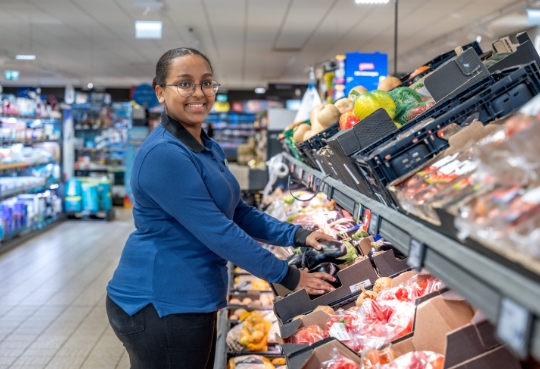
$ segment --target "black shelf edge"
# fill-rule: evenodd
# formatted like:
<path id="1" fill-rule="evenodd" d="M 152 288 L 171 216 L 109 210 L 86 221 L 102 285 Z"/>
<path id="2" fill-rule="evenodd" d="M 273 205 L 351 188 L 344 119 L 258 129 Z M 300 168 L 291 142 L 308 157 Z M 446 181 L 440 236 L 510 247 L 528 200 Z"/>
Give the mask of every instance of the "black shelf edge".
<path id="1" fill-rule="evenodd" d="M 337 180 L 327 177 L 319 171 L 308 166 L 286 153 L 281 153 L 282 157 L 297 168 L 302 169 L 301 181 L 307 183 L 307 173 L 322 180 L 333 189 L 333 199 L 341 206 L 352 213 L 355 204 L 360 204 L 379 216 L 381 220 L 379 233 L 405 255 L 409 254 L 409 246 L 412 238 L 424 244 L 426 249 L 423 266 L 430 272 L 484 313 L 489 320 L 496 324 L 500 313 L 501 300 L 508 297 L 522 306 L 533 316 L 533 333 L 531 341 L 531 353 L 536 359 L 540 359 L 540 285 L 536 280 L 478 252 L 467 245 L 445 236 L 413 219 L 359 193 Z"/>

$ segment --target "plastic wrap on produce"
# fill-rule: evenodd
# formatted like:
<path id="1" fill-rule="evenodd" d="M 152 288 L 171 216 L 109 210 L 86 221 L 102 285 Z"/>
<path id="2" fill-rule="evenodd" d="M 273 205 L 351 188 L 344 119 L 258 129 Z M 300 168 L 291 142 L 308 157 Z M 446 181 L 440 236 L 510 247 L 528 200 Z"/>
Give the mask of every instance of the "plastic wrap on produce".
<path id="1" fill-rule="evenodd" d="M 321 369 L 361 369 L 359 365 L 339 352 L 336 348 L 334 348 L 331 355 L 332 357 L 331 359 L 322 363 Z"/>
<path id="2" fill-rule="evenodd" d="M 411 352 L 397 358 L 393 361 L 387 364 L 381 365 L 376 365 L 371 368 L 375 369 L 443 369 L 444 365 L 444 356 L 440 354 L 434 352 L 426 351 L 414 351 L 416 352 Z"/>

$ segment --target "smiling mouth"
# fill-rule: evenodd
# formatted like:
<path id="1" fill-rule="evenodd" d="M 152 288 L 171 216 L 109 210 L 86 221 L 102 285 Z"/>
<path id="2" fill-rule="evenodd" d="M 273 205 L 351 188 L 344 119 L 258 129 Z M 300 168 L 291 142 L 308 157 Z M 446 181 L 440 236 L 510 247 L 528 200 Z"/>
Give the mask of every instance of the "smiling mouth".
<path id="1" fill-rule="evenodd" d="M 193 108 L 202 108 L 207 104 L 201 103 L 188 103 L 190 104 L 184 104 L 188 107 Z"/>

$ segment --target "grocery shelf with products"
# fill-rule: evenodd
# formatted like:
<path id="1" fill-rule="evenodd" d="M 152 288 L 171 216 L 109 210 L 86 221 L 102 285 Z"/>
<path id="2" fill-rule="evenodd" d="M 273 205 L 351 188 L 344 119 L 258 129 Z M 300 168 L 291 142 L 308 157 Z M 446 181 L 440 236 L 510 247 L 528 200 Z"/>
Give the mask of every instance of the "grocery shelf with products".
<path id="1" fill-rule="evenodd" d="M 521 368 L 524 364 L 510 348 L 512 344 L 503 345 L 497 336 L 498 326 L 491 323 L 493 299 L 481 303 L 486 289 L 497 291 L 492 284 L 486 285 L 483 278 L 495 278 L 492 274 L 498 271 L 502 274 L 499 280 L 512 277 L 504 267 L 496 266 L 483 277 L 477 277 L 490 261 L 465 248 L 451 250 L 452 245 L 435 238 L 432 242 L 448 253 L 464 253 L 452 260 L 447 254 L 438 255 L 430 242 L 426 244 L 424 269 L 419 273 L 414 268 L 417 258 L 402 246 L 407 237 L 404 232 L 388 236 L 382 227 L 389 219 L 400 223 L 400 227 L 411 227 L 410 232 L 424 240 L 421 232 L 430 232 L 406 217 L 368 199 L 364 199 L 372 208 L 357 220 L 344 196 L 350 196 L 352 202 L 364 200 L 358 193 L 288 156 L 287 160 L 293 176 L 305 184 L 335 194 L 330 201 L 325 193 L 303 189 L 284 192 L 278 189 L 265 202 L 267 213 L 279 219 L 334 235 L 339 241 L 323 243 L 323 250 L 282 248 L 263 245 L 278 257 L 299 268 L 307 268 L 312 272 L 322 269 L 336 278 L 335 290 L 319 296 L 310 296 L 303 290 L 292 293 L 281 286 L 270 284 L 275 295 L 272 314 L 267 313 L 265 291 L 253 294 L 253 290 L 268 289 L 262 282 L 239 268 L 229 267 L 229 307 L 220 312 L 217 362 L 222 365 L 236 355 L 284 355 L 288 369 L 319 369 L 322 362 L 355 363 L 350 368 L 405 368 L 419 360 L 432 362 L 427 368 L 483 368 L 490 367 Z M 253 314 L 263 316 L 270 323 L 250 331 L 241 324 Z M 510 279 L 498 286 L 502 293 L 512 288 L 525 295 L 530 292 L 515 279 Z M 265 345 L 271 351 L 257 352 L 255 344 Z M 454 265 L 458 260 L 471 258 L 462 268 Z M 467 268 L 475 261 L 477 266 L 469 277 Z M 376 230 L 374 218 L 381 220 L 380 231 Z M 277 341 L 282 350 L 273 347 L 272 340 Z M 277 318 L 277 327 L 268 325 Z M 402 223 L 398 216 L 402 216 L 409 222 Z M 272 336 L 269 332 L 277 328 L 277 334 Z"/>
<path id="2" fill-rule="evenodd" d="M 0 116 L 0 142 L 1 146 L 0 151 L 0 250 L 4 251 L 51 227 L 64 217 L 61 198 L 57 192 L 61 186 L 61 163 L 62 137 L 60 120 L 47 118 L 32 118 L 13 116 Z"/>
<path id="3" fill-rule="evenodd" d="M 93 176 L 97 177 L 106 176 L 113 183 L 113 200 L 115 204 L 121 205 L 125 194 L 124 185 L 125 160 L 126 152 L 127 132 L 132 124 L 132 107 L 130 103 L 114 103 L 110 104 L 96 103 L 89 103 L 73 106 L 75 137 L 75 176 Z"/>
<path id="4" fill-rule="evenodd" d="M 540 58 L 525 34 L 519 34 L 516 46 L 510 43 L 504 53 L 496 49 L 484 54 L 476 42 L 441 56 L 401 79 L 389 78 L 371 93 L 360 86 L 352 89 L 348 96 L 334 103 L 314 107 L 308 120 L 294 123 L 286 128 L 281 137 L 284 152 L 275 159 L 282 164 L 273 168 L 280 177 L 289 172 L 289 183 L 301 184 L 335 202 L 361 227 L 360 240 L 352 240 L 357 252 L 370 260 L 332 269 L 340 279 L 341 287 L 316 299 L 302 290 L 291 294 L 276 286 L 274 308 L 279 321 L 289 369 L 318 367 L 312 363 L 332 359 L 330 353 L 334 349 L 359 366 L 374 367 L 373 356 L 394 362 L 376 368 L 407 367 L 427 350 L 441 355 L 432 357 L 431 367 L 444 368 L 522 367 L 518 359 L 540 359 L 540 255 L 538 180 L 538 135 L 540 131 Z M 384 277 L 393 277 L 391 288 L 411 288 L 411 279 L 437 278 L 438 288 L 414 297 L 415 307 L 409 311 L 414 327 L 405 329 L 397 336 L 395 321 L 366 328 L 366 321 L 376 309 L 386 310 L 387 301 L 396 298 L 375 290 Z M 323 333 L 307 347 L 293 347 L 295 334 L 307 336 L 309 329 Z M 400 305 L 391 305 L 392 316 L 400 319 L 407 314 Z M 450 326 L 433 318 L 429 313 L 449 316 Z M 464 304 L 460 313 L 447 301 L 459 301 Z M 331 307 L 335 312 L 315 312 L 318 305 Z M 312 271 L 305 256 L 296 262 Z M 373 254 L 381 245 L 388 245 L 383 254 Z M 344 326 L 333 327 L 335 313 Z M 462 68 L 465 64 L 476 71 L 470 74 Z M 477 333 L 466 337 L 468 328 Z M 475 308 L 480 315 L 473 317 Z M 353 313 L 339 311 L 352 309 Z"/>
<path id="5" fill-rule="evenodd" d="M 232 161 L 237 161 L 239 147 L 243 144 L 247 144 L 250 137 L 254 137 L 256 132 L 258 129 L 253 125 L 256 118 L 256 114 L 230 112 L 228 113 L 209 113 L 205 126 L 206 130 L 208 126 L 211 123 L 214 130 L 214 139 L 218 142 L 225 152 L 227 160 Z"/>

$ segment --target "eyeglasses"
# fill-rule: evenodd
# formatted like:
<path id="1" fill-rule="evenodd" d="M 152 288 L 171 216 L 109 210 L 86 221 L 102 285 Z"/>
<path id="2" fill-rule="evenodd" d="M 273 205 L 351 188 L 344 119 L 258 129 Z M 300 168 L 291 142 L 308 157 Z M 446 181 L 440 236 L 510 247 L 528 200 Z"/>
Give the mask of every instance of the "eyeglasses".
<path id="1" fill-rule="evenodd" d="M 217 81 L 205 81 L 200 84 L 196 84 L 191 81 L 181 81 L 177 84 L 173 84 L 163 85 L 166 86 L 177 87 L 178 93 L 183 97 L 189 97 L 194 93 L 197 86 L 200 86 L 203 93 L 205 95 L 208 97 L 211 97 L 216 95 L 220 85 Z"/>

